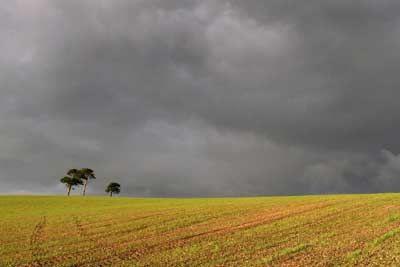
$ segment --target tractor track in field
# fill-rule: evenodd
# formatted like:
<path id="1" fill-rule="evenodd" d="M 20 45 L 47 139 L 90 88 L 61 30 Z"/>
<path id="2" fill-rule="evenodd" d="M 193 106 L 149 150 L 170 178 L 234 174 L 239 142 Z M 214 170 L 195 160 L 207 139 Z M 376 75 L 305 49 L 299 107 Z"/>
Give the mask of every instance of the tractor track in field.
<path id="1" fill-rule="evenodd" d="M 113 251 L 112 255 L 106 257 L 100 258 L 95 261 L 84 261 L 73 266 L 84 266 L 92 264 L 98 261 L 107 261 L 113 258 L 117 258 L 124 261 L 131 260 L 139 261 L 143 256 L 165 250 L 173 249 L 184 245 L 191 240 L 202 237 L 208 237 L 223 234 L 229 234 L 234 232 L 248 229 L 259 226 L 264 224 L 271 223 L 291 217 L 300 215 L 322 209 L 339 204 L 344 202 L 337 202 L 333 203 L 327 203 L 308 205 L 294 212 L 274 215 L 270 217 L 254 220 L 236 225 L 223 227 L 187 236 L 180 238 L 167 241 L 161 243 L 128 250 L 121 252 L 117 251 L 123 247 L 121 246 L 108 246 L 108 249 Z M 318 221 L 322 221 L 337 216 L 337 214 L 328 214 L 319 219 Z M 310 222 L 303 225 L 299 225 L 295 228 L 316 224 L 316 222 Z M 351 211 L 360 207 L 353 207 L 344 210 Z"/>
<path id="2" fill-rule="evenodd" d="M 400 266 L 400 233 L 400 194 L 374 194 L 370 195 L 343 195 L 226 199 L 166 199 L 113 199 L 111 203 L 109 198 L 78 199 L 47 197 L 4 197 L 2 207 L 3 217 L 0 221 L 0 266 L 31 267 L 92 267 L 131 266 L 142 267 L 159 266 L 288 266 Z M 171 212 L 164 212 L 171 207 Z"/>
<path id="3" fill-rule="evenodd" d="M 110 256 L 105 259 L 101 266 L 108 266 L 112 265 L 112 262 L 108 262 L 107 260 L 110 260 L 114 258 L 117 258 L 121 260 L 125 260 L 121 258 L 120 257 L 116 250 L 111 246 L 103 242 L 101 242 L 101 239 L 96 239 L 91 236 L 86 229 L 77 216 L 73 216 L 73 220 L 76 227 L 79 235 L 97 246 L 101 246 L 101 249 L 106 253 L 112 254 Z M 73 265 L 74 267 L 77 266 L 82 266 L 78 263 Z"/>
<path id="4" fill-rule="evenodd" d="M 107 236 L 113 236 L 116 234 L 126 234 L 131 233 L 145 229 L 152 225 L 144 225 L 130 229 L 122 230 L 124 231 L 119 230 L 115 232 L 93 234 L 88 232 L 87 229 L 92 227 L 96 227 L 96 223 L 92 223 L 82 222 L 77 215 L 73 215 L 75 216 L 71 216 L 74 227 L 75 226 L 77 234 L 84 239 L 86 243 L 90 244 L 94 244 L 96 246 L 102 246 L 103 251 L 107 251 L 114 255 L 115 258 L 119 258 L 116 250 L 115 245 L 107 244 L 104 242 L 107 238 Z M 171 213 L 156 213 L 132 218 L 129 222 L 145 219 L 167 214 Z M 63 259 L 65 255 L 68 255 L 68 253 L 62 253 L 50 259 L 49 258 L 49 262 L 58 262 Z M 93 248 L 84 248 L 79 251 L 82 253 L 90 252 Z M 53 248 L 58 245 L 53 245 L 48 248 Z M 79 262 L 78 264 L 72 266 L 80 266 Z M 101 227 L 105 227 L 102 224 Z"/>
<path id="5" fill-rule="evenodd" d="M 387 228 L 383 228 L 379 227 L 382 231 L 377 235 L 373 233 L 365 240 L 357 243 L 351 243 L 350 241 L 348 246 L 341 247 L 341 250 L 337 249 L 336 253 L 340 252 L 340 256 L 339 254 L 335 254 L 335 258 L 342 258 L 340 262 L 335 264 L 334 266 L 339 266 L 338 264 L 341 264 L 340 266 L 351 266 L 348 259 L 346 257 L 349 253 L 354 252 L 356 249 L 363 250 L 368 247 L 368 244 L 372 243 L 374 239 L 380 235 L 398 228 L 395 226 Z M 341 236 L 351 235 L 359 231 L 358 227 L 355 229 L 351 229 L 334 235 L 334 237 L 341 239 Z M 368 207 L 362 204 L 356 206 L 359 208 L 354 208 L 355 210 L 367 208 Z M 353 219 L 352 224 L 361 222 L 366 220 L 364 219 L 358 218 L 355 222 Z M 300 266 L 298 265 L 293 265 L 292 259 L 287 259 L 289 266 Z M 346 222 L 342 222 L 339 226 L 339 228 L 337 224 L 335 228 L 342 229 L 342 224 L 346 224 Z M 333 264 L 331 259 L 332 262 L 325 265 L 333 266 Z M 344 211 L 352 210 L 353 209 L 348 209 Z M 369 257 L 373 256 L 369 253 Z M 299 258 L 297 261 L 301 261 Z M 328 258 L 324 260 L 329 260 Z M 305 257 L 304 255 L 301 257 Z M 356 235 L 359 236 L 361 235 Z"/>
<path id="6" fill-rule="evenodd" d="M 77 216 L 73 216 L 72 218 L 75 226 L 77 230 L 79 236 L 83 237 L 91 241 L 95 241 L 95 240 L 91 238 L 87 231 L 84 227 L 80 220 L 79 220 Z"/>
<path id="7" fill-rule="evenodd" d="M 365 208 L 365 205 L 358 205 L 356 206 L 342 209 L 339 213 L 332 212 L 325 215 L 317 219 L 310 222 L 303 223 L 298 225 L 281 230 L 271 232 L 268 234 L 272 236 L 284 233 L 289 236 L 292 236 L 290 240 L 295 240 L 298 238 L 294 236 L 297 232 L 296 233 L 295 229 L 300 229 L 305 227 L 316 226 L 323 222 L 329 221 L 336 218 L 340 217 L 341 214 L 353 212 L 360 209 Z M 267 248 L 272 248 L 277 247 L 287 242 L 288 240 L 280 240 Z M 260 260 L 266 257 L 262 255 L 255 258 L 254 260 Z M 310 246 L 314 246 L 315 241 L 311 242 L 307 241 L 306 243 Z M 314 234 L 319 234 L 325 231 L 321 229 Z M 233 263 L 236 260 L 230 260 L 229 262 Z M 290 256 L 287 260 L 293 259 Z M 290 265 L 293 266 L 303 266 L 301 265 Z M 279 256 L 277 259 L 279 260 Z M 336 203 L 339 204 L 341 203 Z M 303 239 L 304 241 L 304 236 Z"/>
<path id="8" fill-rule="evenodd" d="M 152 226 L 148 224 L 137 227 L 121 230 L 119 230 L 107 233 L 108 234 L 102 233 L 95 234 L 86 232 L 85 228 L 91 228 L 91 226 L 94 226 L 98 223 L 84 223 L 79 221 L 76 215 L 72 217 L 75 221 L 76 228 L 78 229 L 77 231 L 81 236 L 85 236 L 86 241 L 90 243 L 104 243 L 105 238 L 108 236 L 113 236 L 117 235 L 119 236 L 133 233 L 141 230 L 146 229 Z M 143 236 L 138 239 L 134 236 L 132 236 L 123 241 L 118 243 L 117 245 L 113 244 L 108 244 L 109 251 L 113 251 L 113 254 L 117 253 L 114 258 L 122 259 L 126 260 L 127 258 L 125 255 L 121 257 L 120 255 L 125 254 L 126 251 L 122 252 L 116 252 L 124 247 L 132 245 L 132 239 L 144 241 L 153 238 L 154 234 L 150 235 Z M 162 215 L 172 215 L 176 212 L 169 212 L 172 210 L 167 210 L 167 212 L 160 212 L 137 217 L 132 218 L 130 222 L 159 216 Z M 167 218 L 163 223 L 175 220 L 176 217 L 172 218 Z M 81 266 L 82 263 L 86 264 L 86 261 L 77 264 L 77 266 Z M 87 248 L 80 251 L 89 251 L 91 248 Z M 58 260 L 64 256 L 58 255 Z M 227 214 L 233 214 L 237 212 L 232 212 Z M 129 251 L 133 251 L 135 249 L 129 249 Z M 276 210 L 280 210 L 277 207 Z M 110 257 L 107 256 L 106 259 Z M 100 226 L 103 227 L 104 225 Z M 275 209 L 272 210 L 275 211 Z"/>
<path id="9" fill-rule="evenodd" d="M 125 223 L 131 223 L 137 221 L 151 218 L 163 215 L 173 214 L 175 213 L 167 212 L 156 212 L 158 213 L 153 213 L 141 216 L 138 216 L 128 217 L 125 219 Z M 91 227 L 95 226 L 100 227 L 105 227 L 115 223 L 115 218 L 112 218 L 104 220 L 103 218 L 101 222 L 97 221 L 93 222 L 82 223 L 80 224 L 84 227 L 88 227 L 91 226 Z M 100 223 L 100 226 L 97 225 Z M 75 216 L 76 218 L 78 217 L 76 216 Z"/>
<path id="10" fill-rule="evenodd" d="M 33 261 L 28 266 L 43 266 L 46 264 L 43 260 L 39 259 L 46 254 L 46 251 L 42 248 L 40 243 L 43 241 L 43 235 L 44 229 L 47 223 L 46 215 L 45 217 L 44 215 L 36 225 L 30 237 L 30 246 L 31 254 Z"/>
<path id="11" fill-rule="evenodd" d="M 325 221 L 325 222 L 340 217 L 341 214 L 353 212 L 361 209 L 366 207 L 364 205 L 359 205 L 347 208 L 340 210 L 340 215 L 338 213 L 330 213 L 310 222 L 303 223 L 286 229 L 271 232 L 270 235 L 273 236 L 279 234 L 285 233 L 286 235 L 291 236 L 290 240 L 296 240 L 296 237 L 294 236 L 297 232 L 292 230 L 308 227 L 316 226 Z M 271 246 L 269 248 L 277 247 L 282 244 L 287 242 L 289 240 L 280 241 L 276 242 Z M 311 241 L 307 239 L 309 241 L 305 242 L 305 243 L 312 247 L 315 245 L 315 241 Z M 255 258 L 255 260 L 260 260 L 265 258 L 265 254 Z M 317 235 L 325 231 L 321 229 L 313 234 Z M 294 257 L 290 257 L 282 262 L 285 262 L 293 258 Z M 304 265 L 289 265 L 292 266 L 306 266 Z M 277 260 L 280 260 L 280 257 L 277 257 Z M 277 266 L 276 263 L 272 266 Z M 232 260 L 231 263 L 236 260 Z M 304 237 L 302 239 L 304 242 Z"/>
<path id="12" fill-rule="evenodd" d="M 143 247 L 135 249 L 130 249 L 126 251 L 120 253 L 116 252 L 116 256 L 122 260 L 135 260 L 139 261 L 143 256 L 151 254 L 160 251 L 172 249 L 179 247 L 184 245 L 191 240 L 201 237 L 207 237 L 222 234 L 227 234 L 232 233 L 239 230 L 245 230 L 250 228 L 277 221 L 290 217 L 299 215 L 321 209 L 338 204 L 336 203 L 322 203 L 324 204 L 310 205 L 312 207 L 306 207 L 295 212 L 284 214 L 279 214 L 274 216 L 251 221 L 250 222 L 242 223 L 237 225 L 224 227 L 191 235 L 180 238 L 167 241 L 161 243 Z M 95 262 L 89 261 L 91 262 L 82 262 L 77 264 L 76 266 L 84 266 Z M 96 260 L 109 260 L 112 256 L 107 256 Z M 119 249 L 117 248 L 112 248 L 116 251 Z"/>
<path id="13" fill-rule="evenodd" d="M 281 220 L 290 217 L 295 216 L 312 211 L 325 208 L 334 205 L 332 204 L 324 204 L 320 205 L 317 205 L 317 207 L 306 208 L 302 210 L 296 212 L 285 214 L 274 216 L 272 217 L 255 220 L 237 225 L 233 226 L 229 226 L 216 229 L 188 236 L 178 239 L 173 241 L 178 242 L 189 240 L 198 237 L 213 235 L 214 234 L 235 232 L 237 230 L 243 230 L 259 226 L 264 224 L 273 222 Z"/>
<path id="14" fill-rule="evenodd" d="M 89 241 L 92 242 L 96 241 L 97 242 L 101 239 L 105 237 L 106 235 L 113 234 L 113 235 L 122 233 L 123 234 L 140 230 L 147 228 L 150 225 L 146 225 L 138 227 L 133 229 L 127 230 L 118 230 L 114 232 L 109 232 L 108 234 L 102 233 L 93 234 L 88 232 L 85 228 L 94 228 L 98 229 L 101 228 L 105 228 L 110 225 L 112 224 L 110 223 L 102 224 L 98 227 L 98 222 L 94 223 L 85 223 L 81 222 L 78 218 L 76 215 L 71 217 L 74 225 L 77 230 L 78 235 L 79 235 Z M 156 213 L 158 214 L 145 215 L 147 216 L 134 217 L 131 219 L 129 219 L 129 223 L 132 223 L 134 221 L 145 219 L 161 215 L 164 215 L 164 213 Z M 53 248 L 58 245 L 50 245 L 49 248 Z M 22 237 L 21 240 L 25 240 Z M 111 219 L 107 221 L 112 221 Z M 8 243 L 12 244 L 11 242 Z"/>

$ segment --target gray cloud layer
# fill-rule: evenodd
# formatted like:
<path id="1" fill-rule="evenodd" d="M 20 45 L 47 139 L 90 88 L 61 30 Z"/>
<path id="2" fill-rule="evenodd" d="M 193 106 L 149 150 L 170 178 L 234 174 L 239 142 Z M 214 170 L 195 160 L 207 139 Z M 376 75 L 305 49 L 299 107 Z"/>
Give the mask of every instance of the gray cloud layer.
<path id="1" fill-rule="evenodd" d="M 184 1 L 176 0 L 100 1 L 0 0 L 0 193 L 36 192 L 41 193 L 61 193 L 64 189 L 57 180 L 70 167 L 92 167 L 100 178 L 90 186 L 91 194 L 99 194 L 110 179 L 121 183 L 124 194 L 148 196 L 204 196 L 399 191 L 400 154 L 400 108 L 398 104 L 400 77 L 397 72 L 400 66 L 400 3 L 396 1 L 300 1 L 222 0 Z"/>

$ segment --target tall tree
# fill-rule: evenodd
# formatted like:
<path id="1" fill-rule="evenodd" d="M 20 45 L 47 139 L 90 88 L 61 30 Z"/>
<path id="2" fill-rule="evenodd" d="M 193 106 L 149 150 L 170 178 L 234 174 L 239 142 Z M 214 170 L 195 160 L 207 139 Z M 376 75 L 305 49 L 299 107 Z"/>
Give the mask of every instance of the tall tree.
<path id="1" fill-rule="evenodd" d="M 70 196 L 71 188 L 72 190 L 74 186 L 78 186 L 83 184 L 82 180 L 78 178 L 70 176 L 66 176 L 60 179 L 60 181 L 66 185 L 67 189 L 67 195 Z"/>
<path id="2" fill-rule="evenodd" d="M 119 194 L 120 192 L 120 184 L 113 182 L 109 184 L 105 190 L 105 192 L 110 193 L 110 197 L 112 197 L 113 193 L 115 194 Z"/>
<path id="3" fill-rule="evenodd" d="M 68 176 L 76 178 L 81 179 L 81 175 L 79 170 L 74 168 L 75 169 L 72 169 L 68 170 L 67 174 Z"/>
<path id="4" fill-rule="evenodd" d="M 84 184 L 83 191 L 83 196 L 85 196 L 86 192 L 86 190 L 89 179 L 96 179 L 95 175 L 93 170 L 88 168 L 84 168 L 80 170 L 78 170 L 80 177 L 83 181 L 83 186 Z"/>

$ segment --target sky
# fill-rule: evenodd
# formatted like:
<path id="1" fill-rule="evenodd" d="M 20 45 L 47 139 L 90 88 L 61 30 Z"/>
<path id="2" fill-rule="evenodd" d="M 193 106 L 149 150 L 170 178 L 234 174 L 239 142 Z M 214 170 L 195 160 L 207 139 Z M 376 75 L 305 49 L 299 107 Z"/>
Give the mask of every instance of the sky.
<path id="1" fill-rule="evenodd" d="M 400 190 L 400 2 L 396 0 L 306 0 L 74 0 L 0 0 L 0 194 L 65 194 L 65 187 L 58 181 L 71 168 L 93 168 L 98 178 L 89 182 L 88 195 L 103 195 L 105 186 L 112 181 L 121 183 L 121 195 L 153 197 L 199 197 L 391 192 Z"/>

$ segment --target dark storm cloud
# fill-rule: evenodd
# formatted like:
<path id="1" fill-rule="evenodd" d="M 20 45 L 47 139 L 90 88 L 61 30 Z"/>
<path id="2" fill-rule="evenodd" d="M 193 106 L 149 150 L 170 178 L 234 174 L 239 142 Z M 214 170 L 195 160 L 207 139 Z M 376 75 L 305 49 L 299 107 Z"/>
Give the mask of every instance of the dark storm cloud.
<path id="1" fill-rule="evenodd" d="M 365 192 L 376 192 L 399 189 L 400 185 L 395 179 L 398 173 L 400 120 L 399 92 L 400 4 L 396 1 L 227 1 L 181 1 L 175 0 L 117 1 L 64 1 L 32 0 L 3 1 L 0 6 L 0 193 L 32 192 L 51 193 L 63 190 L 56 180 L 69 168 L 87 166 L 95 169 L 100 178 L 91 187 L 92 193 L 99 193 L 108 179 L 120 180 L 126 194 L 157 196 L 195 196 Z"/>

